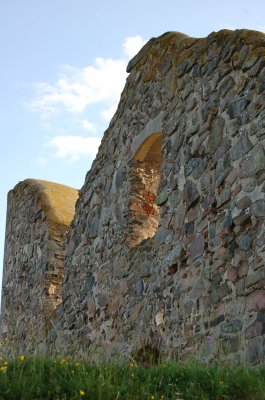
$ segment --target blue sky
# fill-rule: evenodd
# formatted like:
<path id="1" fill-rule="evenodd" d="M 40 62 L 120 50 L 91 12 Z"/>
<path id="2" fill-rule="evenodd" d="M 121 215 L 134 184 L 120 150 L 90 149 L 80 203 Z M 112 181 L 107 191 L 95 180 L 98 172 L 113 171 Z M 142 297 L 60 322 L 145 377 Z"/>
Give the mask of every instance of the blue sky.
<path id="1" fill-rule="evenodd" d="M 97 147 L 115 109 L 126 78 L 125 68 L 129 60 L 147 40 L 168 31 L 179 31 L 195 37 L 204 37 L 210 33 L 224 28 L 265 30 L 265 0 L 225 0 L 221 1 L 195 0 L 180 1 L 176 0 L 135 0 L 127 2 L 118 0 L 2 0 L 0 7 L 1 90 L 0 95 L 1 172 L 0 187 L 0 259 L 3 260 L 7 192 L 19 182 L 27 178 L 43 179 L 61 183 L 77 188 L 81 187 L 95 155 Z"/>

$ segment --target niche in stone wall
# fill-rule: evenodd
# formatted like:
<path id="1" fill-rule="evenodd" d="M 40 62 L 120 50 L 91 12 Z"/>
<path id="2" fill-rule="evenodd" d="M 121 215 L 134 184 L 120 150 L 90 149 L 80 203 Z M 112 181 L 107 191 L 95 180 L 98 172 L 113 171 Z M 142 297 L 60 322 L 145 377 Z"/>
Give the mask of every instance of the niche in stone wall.
<path id="1" fill-rule="evenodd" d="M 137 149 L 131 161 L 130 168 L 130 186 L 131 190 L 130 197 L 130 211 L 129 234 L 131 248 L 142 242 L 145 239 L 152 237 L 158 229 L 159 219 L 159 208 L 156 204 L 156 200 L 160 179 L 161 156 L 162 138 L 162 133 L 154 133 L 147 138 Z"/>

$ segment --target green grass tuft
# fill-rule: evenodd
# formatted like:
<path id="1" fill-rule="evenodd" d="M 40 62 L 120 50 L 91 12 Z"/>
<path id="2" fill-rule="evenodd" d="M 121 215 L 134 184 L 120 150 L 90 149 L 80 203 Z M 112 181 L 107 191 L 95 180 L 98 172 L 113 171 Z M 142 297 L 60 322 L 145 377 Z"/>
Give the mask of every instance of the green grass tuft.
<path id="1" fill-rule="evenodd" d="M 221 366 L 209 366 L 196 363 L 179 364 L 171 361 L 157 365 L 145 367 L 132 362 L 120 365 L 114 364 L 94 365 L 65 358 L 59 359 L 39 357 L 22 357 L 9 361 L 0 358 L 0 400 L 27 400 L 48 399 L 57 400 L 73 400 L 78 399 L 101 400 L 185 400 L 220 400 L 224 399 L 239 400 L 265 400 L 265 367 L 254 368 Z"/>

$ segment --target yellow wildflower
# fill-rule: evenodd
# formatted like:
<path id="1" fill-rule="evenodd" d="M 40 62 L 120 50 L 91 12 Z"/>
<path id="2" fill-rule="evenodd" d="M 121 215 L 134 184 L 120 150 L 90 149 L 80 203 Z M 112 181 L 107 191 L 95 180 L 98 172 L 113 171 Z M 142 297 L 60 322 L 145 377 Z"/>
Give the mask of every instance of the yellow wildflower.
<path id="1" fill-rule="evenodd" d="M 22 354 L 19 358 L 22 363 L 25 359 L 25 356 L 23 355 Z"/>
<path id="2" fill-rule="evenodd" d="M 1 366 L 0 368 L 0 372 L 5 373 L 7 370 L 7 366 Z"/>
<path id="3" fill-rule="evenodd" d="M 79 391 L 80 396 L 84 396 L 85 394 L 86 393 L 82 390 Z"/>

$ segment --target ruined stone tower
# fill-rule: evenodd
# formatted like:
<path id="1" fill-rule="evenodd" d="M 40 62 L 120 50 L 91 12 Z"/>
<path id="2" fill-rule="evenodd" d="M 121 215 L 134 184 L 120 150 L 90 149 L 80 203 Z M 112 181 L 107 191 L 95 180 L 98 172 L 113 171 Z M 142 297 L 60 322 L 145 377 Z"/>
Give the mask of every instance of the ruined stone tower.
<path id="1" fill-rule="evenodd" d="M 44 351 L 65 350 L 91 359 L 106 356 L 122 357 L 125 349 L 135 351 L 147 346 L 156 348 L 182 360 L 192 356 L 204 361 L 216 359 L 246 362 L 253 364 L 264 362 L 265 287 L 265 35 L 254 31 L 240 30 L 215 32 L 203 39 L 194 39 L 179 33 L 170 32 L 149 41 L 128 65 L 129 75 L 116 112 L 104 136 L 96 158 L 81 190 L 74 210 L 77 191 L 63 186 L 40 181 L 26 181 L 17 185 L 9 194 L 3 289 L 2 322 L 4 334 L 29 351 Z"/>

